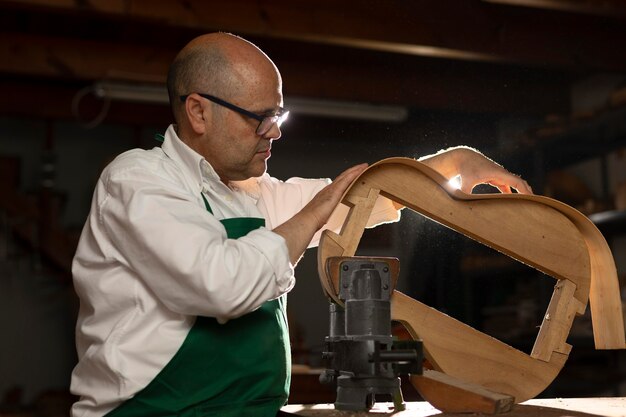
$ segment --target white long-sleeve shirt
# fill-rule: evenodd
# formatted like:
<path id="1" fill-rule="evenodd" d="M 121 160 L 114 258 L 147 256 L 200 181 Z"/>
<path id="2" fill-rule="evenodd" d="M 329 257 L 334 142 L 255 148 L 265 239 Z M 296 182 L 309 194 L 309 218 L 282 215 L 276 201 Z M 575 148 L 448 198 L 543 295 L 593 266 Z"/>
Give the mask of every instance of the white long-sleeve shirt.
<path id="1" fill-rule="evenodd" d="M 95 189 L 91 210 L 83 230 L 72 267 L 75 289 L 80 299 L 80 308 L 76 331 L 76 341 L 79 361 L 72 374 L 71 391 L 81 398 L 72 408 L 72 416 L 99 416 L 105 414 L 146 386 L 169 361 L 180 347 L 198 315 L 214 317 L 223 322 L 253 311 L 265 302 L 288 292 L 296 281 L 284 238 L 270 231 L 290 218 L 331 181 L 296 178 L 283 182 L 267 175 L 225 185 L 205 159 L 182 142 L 171 125 L 161 146 L 150 150 L 131 150 L 117 157 L 103 172 Z M 219 219 L 234 217 L 262 217 L 267 225 L 238 239 L 227 239 L 226 232 Z M 370 225 L 398 220 L 399 215 L 387 199 L 380 198 L 370 220 Z M 348 208 L 340 205 L 327 224 L 327 228 L 337 229 L 343 222 Z M 209 200 L 213 215 L 206 210 L 201 193 Z M 317 245 L 318 232 L 309 246 Z"/>

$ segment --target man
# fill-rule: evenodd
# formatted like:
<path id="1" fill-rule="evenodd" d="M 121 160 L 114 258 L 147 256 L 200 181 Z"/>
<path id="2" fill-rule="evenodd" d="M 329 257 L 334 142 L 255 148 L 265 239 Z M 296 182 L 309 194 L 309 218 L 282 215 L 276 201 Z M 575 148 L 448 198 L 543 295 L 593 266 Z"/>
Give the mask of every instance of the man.
<path id="1" fill-rule="evenodd" d="M 295 285 L 294 266 L 307 248 L 316 244 L 321 228 L 339 228 L 347 210 L 336 209 L 341 195 L 366 166 L 361 164 L 344 171 L 334 181 L 294 179 L 283 183 L 265 173 L 273 142 L 281 137 L 280 127 L 284 117 L 281 76 L 271 60 L 255 46 L 236 36 L 217 32 L 194 39 L 176 56 L 168 75 L 168 90 L 176 124 L 168 127 L 162 146 L 149 150 L 131 150 L 119 156 L 102 172 L 73 263 L 74 282 L 81 304 L 77 326 L 78 363 L 72 375 L 71 391 L 81 397 L 72 410 L 73 416 L 205 416 L 273 416 L 288 398 L 290 357 L 285 311 L 286 294 Z M 509 193 L 512 186 L 520 192 L 531 192 L 526 182 L 469 148 L 456 148 L 422 160 L 450 179 L 462 172 L 463 189 L 469 192 L 475 184 L 488 182 Z M 388 199 L 380 198 L 369 224 L 398 220 L 398 211 Z"/>

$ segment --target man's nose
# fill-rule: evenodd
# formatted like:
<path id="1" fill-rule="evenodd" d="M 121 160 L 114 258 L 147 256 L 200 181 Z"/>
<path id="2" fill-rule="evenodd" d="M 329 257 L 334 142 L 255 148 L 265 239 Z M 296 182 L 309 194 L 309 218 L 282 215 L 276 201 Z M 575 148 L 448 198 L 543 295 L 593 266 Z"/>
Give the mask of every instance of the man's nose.
<path id="1" fill-rule="evenodd" d="M 280 128 L 276 122 L 272 126 L 264 136 L 265 139 L 277 140 L 281 138 L 282 133 Z"/>

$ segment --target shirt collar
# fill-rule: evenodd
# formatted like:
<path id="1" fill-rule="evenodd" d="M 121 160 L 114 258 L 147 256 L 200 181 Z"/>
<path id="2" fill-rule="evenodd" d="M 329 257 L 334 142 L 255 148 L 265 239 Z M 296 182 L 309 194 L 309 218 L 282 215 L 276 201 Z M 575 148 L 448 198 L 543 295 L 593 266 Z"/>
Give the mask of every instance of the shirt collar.
<path id="1" fill-rule="evenodd" d="M 183 168 L 185 175 L 190 177 L 194 183 L 202 190 L 204 180 L 212 184 L 217 183 L 222 184 L 219 176 L 214 169 L 203 156 L 199 154 L 182 141 L 178 136 L 176 132 L 176 126 L 172 124 L 168 128 L 165 133 L 163 143 L 161 147 L 166 154 Z M 240 189 L 257 201 L 260 195 L 259 178 L 251 178 L 241 181 L 231 181 L 230 186 L 234 189 Z"/>
<path id="2" fill-rule="evenodd" d="M 176 132 L 176 126 L 172 124 L 168 128 L 165 133 L 163 143 L 161 147 L 164 153 L 181 167 L 185 175 L 191 179 L 193 183 L 201 189 L 202 187 L 202 174 L 201 163 L 204 159 L 203 157 L 188 146 L 179 138 Z"/>
<path id="3" fill-rule="evenodd" d="M 260 183 L 262 177 L 254 177 L 246 180 L 240 181 L 235 181 L 231 182 L 232 186 L 236 187 L 244 192 L 250 197 L 257 201 L 260 197 L 261 192 Z"/>

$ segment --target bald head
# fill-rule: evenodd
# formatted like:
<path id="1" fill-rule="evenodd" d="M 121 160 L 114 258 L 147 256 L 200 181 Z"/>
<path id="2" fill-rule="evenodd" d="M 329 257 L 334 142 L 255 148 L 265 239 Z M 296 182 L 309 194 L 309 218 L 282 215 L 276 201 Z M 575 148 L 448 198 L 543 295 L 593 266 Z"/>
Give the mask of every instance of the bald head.
<path id="1" fill-rule="evenodd" d="M 197 37 L 190 42 L 181 50 L 172 63 L 168 72 L 167 85 L 171 108 L 177 123 L 181 122 L 180 114 L 184 106 L 178 97 L 195 92 L 210 94 L 227 100 L 240 96 L 261 83 L 278 80 L 278 86 L 281 86 L 280 75 L 275 65 L 260 49 L 251 43 L 235 35 L 224 33 L 212 33 Z"/>

